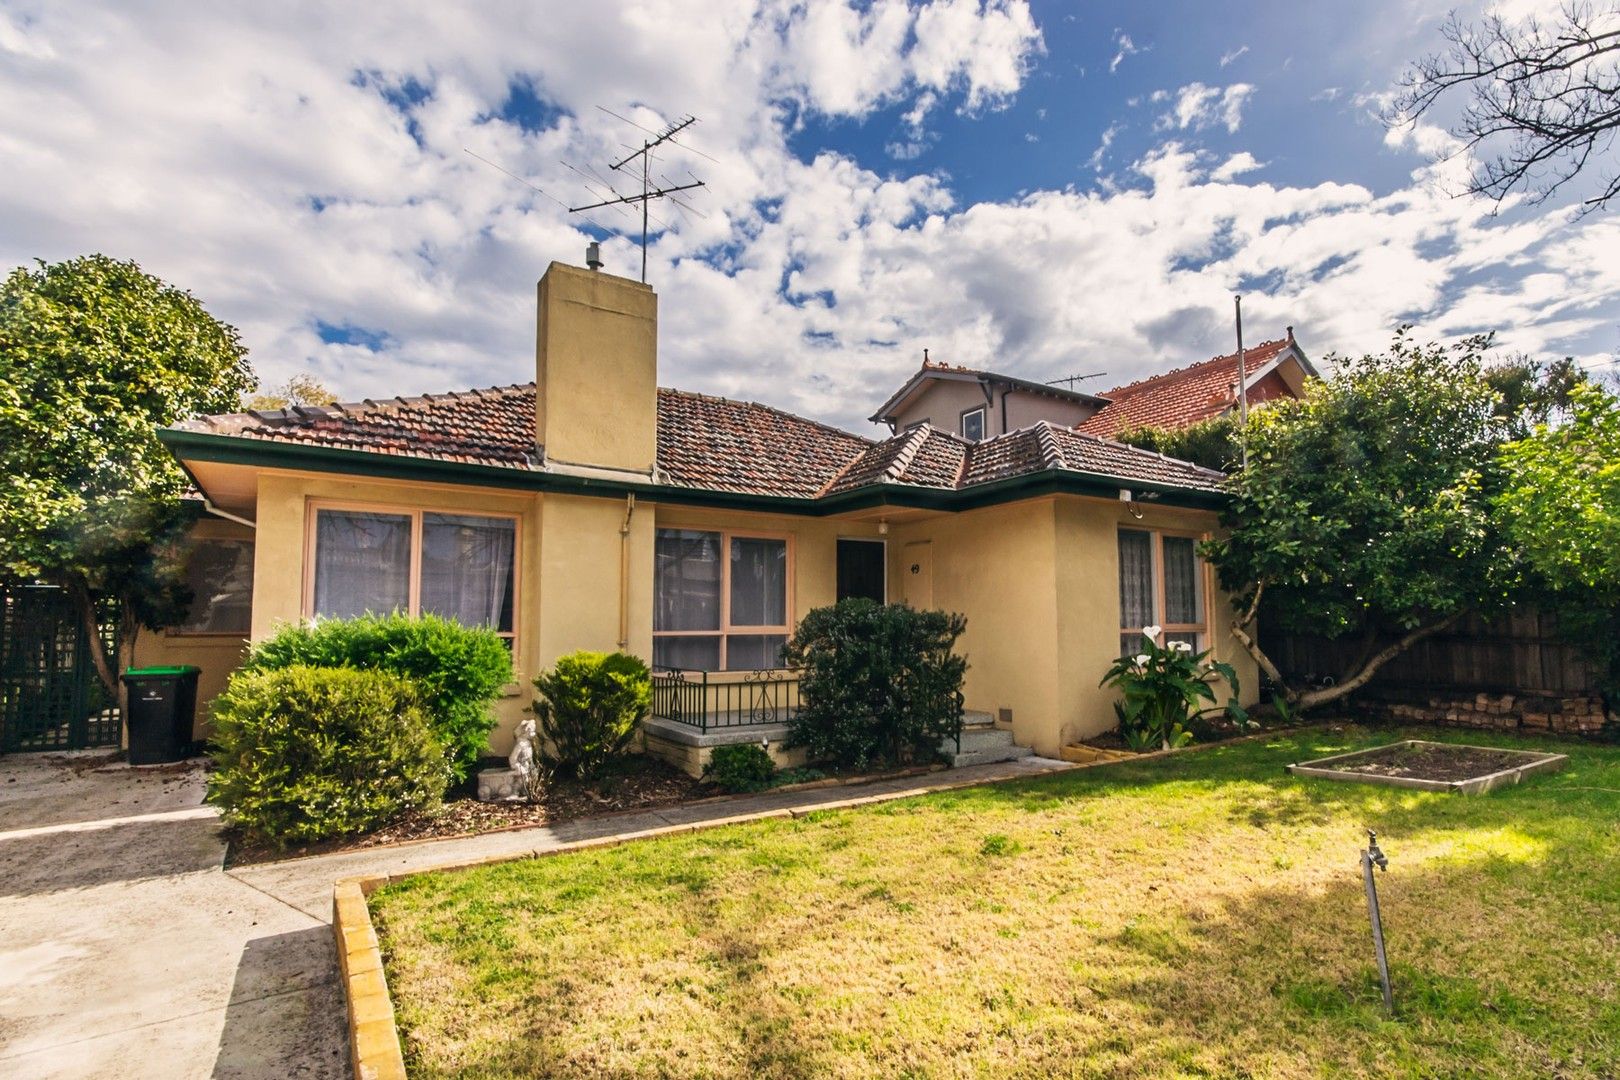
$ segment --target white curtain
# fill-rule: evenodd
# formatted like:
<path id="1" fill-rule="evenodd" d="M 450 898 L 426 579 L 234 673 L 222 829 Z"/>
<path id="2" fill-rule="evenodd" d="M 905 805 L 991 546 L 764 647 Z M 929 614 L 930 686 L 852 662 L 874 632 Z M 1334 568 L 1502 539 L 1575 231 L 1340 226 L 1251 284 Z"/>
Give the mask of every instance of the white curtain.
<path id="1" fill-rule="evenodd" d="M 423 514 L 420 595 L 420 610 L 453 619 L 467 626 L 491 628 L 501 632 L 513 631 L 513 569 L 516 523 L 510 519 L 431 513 Z"/>
<path id="2" fill-rule="evenodd" d="M 331 510 L 322 510 L 317 513 L 314 611 L 318 616 L 344 618 L 371 612 L 385 614 L 409 608 L 409 589 L 411 517 L 404 515 Z"/>
<path id="3" fill-rule="evenodd" d="M 1121 628 L 1135 631 L 1154 622 L 1154 590 L 1152 560 L 1152 533 L 1137 530 L 1120 530 L 1118 537 Z"/>
<path id="4" fill-rule="evenodd" d="M 737 538 L 731 540 L 730 621 L 732 626 L 780 626 L 786 623 L 786 541 L 778 539 Z"/>
<path id="5" fill-rule="evenodd" d="M 1163 557 L 1165 581 L 1165 623 L 1170 624 L 1197 624 L 1202 622 L 1201 590 L 1199 586 L 1199 567 L 1194 540 L 1189 537 L 1163 537 Z"/>

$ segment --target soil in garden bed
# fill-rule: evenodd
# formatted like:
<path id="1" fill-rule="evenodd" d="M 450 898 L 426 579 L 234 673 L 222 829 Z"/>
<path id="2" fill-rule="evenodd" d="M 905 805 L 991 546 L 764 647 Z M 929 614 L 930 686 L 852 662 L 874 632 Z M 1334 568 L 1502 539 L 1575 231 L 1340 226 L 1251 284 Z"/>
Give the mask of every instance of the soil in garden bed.
<path id="1" fill-rule="evenodd" d="M 227 833 L 230 844 L 227 865 L 241 865 L 365 848 L 408 841 L 456 837 L 513 828 L 551 825 L 583 817 L 667 806 L 719 794 L 717 786 L 693 778 L 658 759 L 638 754 L 625 756 L 607 775 L 593 782 L 559 781 L 548 784 L 541 800 L 532 803 L 480 802 L 476 799 L 476 776 L 449 793 L 438 811 L 410 813 L 374 832 L 278 849 L 262 843 L 250 843 L 232 832 Z"/>
<path id="2" fill-rule="evenodd" d="M 1429 743 L 1408 744 L 1401 743 L 1368 752 L 1351 759 L 1330 763 L 1324 767 L 1339 771 L 1447 782 L 1464 781 L 1523 766 L 1534 759 L 1524 753 L 1466 746 Z"/>

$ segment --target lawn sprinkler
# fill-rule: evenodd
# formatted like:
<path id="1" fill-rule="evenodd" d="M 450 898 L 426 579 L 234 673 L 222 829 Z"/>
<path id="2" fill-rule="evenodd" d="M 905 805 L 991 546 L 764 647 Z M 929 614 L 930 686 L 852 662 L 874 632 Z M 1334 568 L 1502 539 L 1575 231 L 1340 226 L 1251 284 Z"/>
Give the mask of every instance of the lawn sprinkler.
<path id="1" fill-rule="evenodd" d="M 1394 1006 L 1377 890 L 1373 868 L 1387 872 L 1388 859 L 1378 846 L 1376 831 L 1367 829 L 1368 845 L 1361 853 L 1361 863 L 1374 945 L 1386 1013 L 1393 1017 Z"/>

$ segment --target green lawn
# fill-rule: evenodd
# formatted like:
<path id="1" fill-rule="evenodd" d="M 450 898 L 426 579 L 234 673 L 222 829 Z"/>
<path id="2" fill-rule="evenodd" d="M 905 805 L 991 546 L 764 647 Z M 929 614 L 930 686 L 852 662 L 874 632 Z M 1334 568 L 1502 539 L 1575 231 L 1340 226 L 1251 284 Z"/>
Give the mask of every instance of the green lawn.
<path id="1" fill-rule="evenodd" d="M 872 1077 L 877 1076 L 1620 1076 L 1620 748 L 1563 743 L 1568 769 L 1484 796 L 1467 798 L 1287 777 L 1286 762 L 1393 740 L 1391 732 L 1322 730 L 995 786 L 404 881 L 372 896 L 412 1076 Z M 1399 1016 L 1382 1018 L 1357 860 L 1364 825 L 1378 828 L 1392 867 L 1380 880 Z M 1425 736 L 1502 745 L 1549 745 L 1470 732 Z"/>

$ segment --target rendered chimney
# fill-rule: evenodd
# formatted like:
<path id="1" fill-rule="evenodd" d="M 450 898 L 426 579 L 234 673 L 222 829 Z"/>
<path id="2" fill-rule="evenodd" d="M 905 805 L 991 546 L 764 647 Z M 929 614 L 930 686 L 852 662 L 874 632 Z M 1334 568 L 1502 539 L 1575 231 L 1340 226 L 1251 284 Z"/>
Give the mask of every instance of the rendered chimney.
<path id="1" fill-rule="evenodd" d="M 657 298 L 650 286 L 618 276 L 553 262 L 538 284 L 535 437 L 547 468 L 558 471 L 601 470 L 651 477 L 656 457 L 657 393 Z"/>

